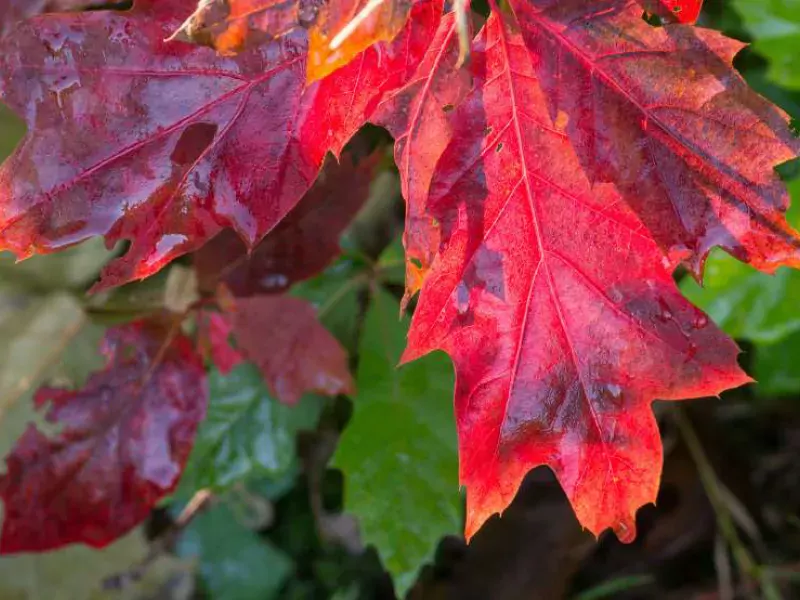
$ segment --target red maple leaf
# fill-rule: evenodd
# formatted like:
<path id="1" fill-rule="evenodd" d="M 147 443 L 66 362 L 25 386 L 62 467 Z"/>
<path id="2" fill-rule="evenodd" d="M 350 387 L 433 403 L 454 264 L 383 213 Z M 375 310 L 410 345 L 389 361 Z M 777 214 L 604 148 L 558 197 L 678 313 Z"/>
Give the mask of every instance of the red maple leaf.
<path id="1" fill-rule="evenodd" d="M 355 166 L 349 153 L 343 156 L 340 163 L 330 161 L 313 187 L 302 200 L 258 246 L 250 252 L 238 236 L 233 231 L 225 231 L 193 255 L 201 289 L 213 292 L 219 282 L 223 282 L 237 296 L 284 292 L 293 284 L 319 273 L 340 253 L 339 238 L 368 197 L 371 182 L 380 154 L 375 153 Z"/>
<path id="2" fill-rule="evenodd" d="M 288 213 L 312 184 L 328 150 L 338 153 L 386 91 L 403 84 L 426 49 L 409 27 L 394 43 L 368 49 L 362 57 L 318 84 L 306 88 L 305 65 L 308 45 L 303 31 L 297 31 L 231 58 L 218 57 L 211 49 L 164 40 L 190 9 L 190 0 L 166 2 L 139 0 L 132 12 L 95 12 L 39 19 L 21 25 L 0 46 L 1 98 L 28 121 L 30 134 L 0 170 L 0 245 L 22 257 L 60 249 L 94 235 L 105 235 L 109 245 L 126 238 L 132 242 L 128 252 L 105 269 L 100 289 L 148 276 L 179 255 L 197 249 L 225 227 L 231 227 L 252 247 Z M 380 71 L 371 76 L 348 67 L 377 68 L 380 52 L 388 56 Z"/>
<path id="3" fill-rule="evenodd" d="M 174 489 L 190 452 L 198 424 L 204 418 L 208 397 L 203 364 L 187 338 L 149 322 L 139 322 L 108 331 L 103 347 L 108 363 L 106 369 L 93 375 L 82 389 L 74 391 L 44 388 L 36 392 L 36 407 L 50 406 L 46 419 L 61 429 L 50 438 L 31 425 L 6 459 L 8 472 L 0 478 L 0 493 L 5 505 L 0 552 L 45 551 L 76 542 L 100 548 L 129 531 L 147 517 L 156 502 Z"/>
<path id="4" fill-rule="evenodd" d="M 441 224 L 442 242 L 413 317 L 405 361 L 439 348 L 451 354 L 457 368 L 456 410 L 460 449 L 460 477 L 467 490 L 467 536 L 471 537 L 488 517 L 507 508 L 528 470 L 544 463 L 554 470 L 583 525 L 596 534 L 611 526 L 624 541 L 635 536 L 635 512 L 642 504 L 655 501 L 663 455 L 657 425 L 650 406 L 655 398 L 672 400 L 710 395 L 750 381 L 737 365 L 735 344 L 680 294 L 671 277 L 672 267 L 639 219 L 611 185 L 591 182 L 550 104 L 548 82 L 540 80 L 535 68 L 541 58 L 499 13 L 492 14 L 472 54 L 473 92 L 452 115 L 453 139 L 434 172 L 428 208 Z"/>

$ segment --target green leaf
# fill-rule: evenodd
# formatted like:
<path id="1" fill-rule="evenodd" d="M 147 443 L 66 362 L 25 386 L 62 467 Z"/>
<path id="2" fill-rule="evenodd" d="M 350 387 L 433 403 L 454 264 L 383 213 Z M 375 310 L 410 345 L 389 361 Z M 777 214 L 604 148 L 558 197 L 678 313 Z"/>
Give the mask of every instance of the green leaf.
<path id="1" fill-rule="evenodd" d="M 378 289 L 373 295 L 365 320 L 360 346 L 360 361 L 357 376 L 358 395 L 354 398 L 354 415 L 344 432 L 332 463 L 345 474 L 345 510 L 358 517 L 365 543 L 375 545 L 386 567 L 394 577 L 398 594 L 402 597 L 414 581 L 419 568 L 432 557 L 441 536 L 459 533 L 462 524 L 461 505 L 458 489 L 457 444 L 452 404 L 453 372 L 451 361 L 442 354 L 432 355 L 401 368 L 396 367 L 405 345 L 408 320 L 399 318 L 399 302 L 385 290 Z"/>
<path id="2" fill-rule="evenodd" d="M 257 368 L 251 364 L 241 364 L 226 376 L 215 369 L 209 375 L 210 399 L 207 417 L 200 426 L 193 451 L 182 478 L 180 489 L 190 494 L 197 489 L 226 490 L 239 481 L 265 476 L 274 479 L 282 478 L 296 466 L 296 435 L 299 430 L 315 429 L 325 399 L 307 394 L 296 406 L 286 406 L 270 395 Z"/>
<path id="3" fill-rule="evenodd" d="M 289 557 L 262 537 L 242 526 L 226 505 L 220 504 L 198 515 L 180 538 L 176 548 L 179 556 L 197 558 L 199 565 L 199 571 L 208 592 L 208 597 L 217 600 L 271 600 L 278 597 L 281 589 L 293 572 L 293 563 Z"/>
<path id="4" fill-rule="evenodd" d="M 762 273 L 720 251 L 714 251 L 707 261 L 703 288 L 688 276 L 681 283 L 681 289 L 688 299 L 707 313 L 724 330 L 734 338 L 750 341 L 757 344 L 774 344 L 800 330 L 800 312 L 797 301 L 800 296 L 800 271 L 783 267 L 773 276 Z M 789 184 L 793 199 L 790 221 L 797 227 L 800 223 L 800 179 Z"/>
<path id="5" fill-rule="evenodd" d="M 758 382 L 758 390 L 761 394 L 769 396 L 776 396 L 794 394 L 800 391 L 800 331 L 773 345 L 758 346 L 755 355 L 754 376 Z"/>
<path id="6" fill-rule="evenodd" d="M 768 77 L 777 83 L 788 88 L 800 89 L 800 0 L 733 0 L 733 7 L 741 15 L 744 26 L 754 37 L 753 48 L 769 61 Z"/>
<path id="7" fill-rule="evenodd" d="M 0 103 L 0 161 L 8 157 L 21 140 L 25 133 L 25 123 L 4 106 Z"/>

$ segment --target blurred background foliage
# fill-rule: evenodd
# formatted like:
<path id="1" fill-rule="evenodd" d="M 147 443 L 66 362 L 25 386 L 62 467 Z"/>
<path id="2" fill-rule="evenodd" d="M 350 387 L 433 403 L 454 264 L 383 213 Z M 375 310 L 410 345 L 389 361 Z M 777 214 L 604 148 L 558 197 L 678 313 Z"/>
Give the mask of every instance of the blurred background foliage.
<path id="1" fill-rule="evenodd" d="M 492 519 L 468 546 L 462 541 L 463 499 L 458 491 L 456 438 L 452 412 L 453 372 L 445 355 L 434 355 L 398 369 L 409 318 L 398 318 L 403 285 L 402 204 L 387 145 L 386 169 L 375 182 L 370 201 L 342 239 L 343 256 L 319 276 L 295 286 L 291 292 L 314 303 L 323 322 L 349 351 L 359 393 L 352 398 L 305 397 L 296 407 L 286 407 L 273 397 L 252 365 L 241 365 L 227 375 L 210 370 L 211 405 L 178 491 L 140 528 L 103 551 L 75 548 L 45 554 L 0 558 L 0 600 L 164 599 L 271 600 L 432 598 L 440 599 L 765 598 L 800 598 L 800 289 L 800 272 L 781 269 L 774 277 L 761 274 L 717 251 L 709 259 L 703 288 L 689 277 L 681 277 L 681 290 L 743 346 L 742 363 L 759 383 L 717 398 L 676 407 L 656 405 L 665 445 L 664 477 L 658 504 L 640 511 L 638 541 L 625 547 L 609 535 L 598 542 L 580 530 L 558 484 L 547 470 L 534 470 L 504 517 Z M 76 387 L 102 362 L 96 348 L 105 327 L 180 304 L 175 295 L 192 264 L 184 259 L 147 281 L 88 298 L 85 293 L 113 252 L 92 240 L 63 253 L 14 264 L 14 258 L 0 254 L 0 446 L 4 455 L 31 420 L 46 428 L 30 405 L 33 392 L 44 383 Z M 701 24 L 753 43 L 736 61 L 751 85 L 800 120 L 800 0 L 707 0 Z M 0 158 L 10 153 L 24 132 L 18 120 L 0 107 Z M 789 219 L 800 228 L 800 168 L 788 164 L 783 171 L 795 202 Z M 371 130 L 365 134 L 374 145 L 387 144 L 385 133 Z"/>

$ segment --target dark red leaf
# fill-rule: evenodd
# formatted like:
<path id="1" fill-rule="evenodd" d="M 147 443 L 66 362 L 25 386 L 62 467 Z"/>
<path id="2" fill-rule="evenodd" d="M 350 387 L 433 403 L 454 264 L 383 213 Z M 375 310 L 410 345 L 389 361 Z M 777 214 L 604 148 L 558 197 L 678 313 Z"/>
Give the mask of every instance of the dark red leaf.
<path id="1" fill-rule="evenodd" d="M 737 346 L 680 294 L 672 279 L 672 265 L 612 185 L 590 182 L 548 102 L 547 83 L 538 79 L 534 68 L 542 56 L 528 49 L 514 27 L 493 13 L 472 54 L 475 89 L 452 116 L 453 137 L 434 173 L 428 207 L 441 224 L 442 243 L 415 310 L 405 361 L 439 348 L 453 357 L 457 372 L 456 411 L 460 450 L 460 477 L 467 490 L 466 536 L 471 537 L 488 517 L 507 508 L 528 470 L 541 464 L 552 467 L 583 525 L 597 535 L 609 526 L 626 542 L 635 537 L 635 511 L 643 504 L 655 501 L 663 453 L 651 404 L 655 398 L 675 400 L 710 395 L 750 381 L 737 365 Z"/>
<path id="2" fill-rule="evenodd" d="M 324 81 L 306 89 L 304 63 L 308 48 L 302 30 L 229 59 L 218 56 L 210 49 L 164 40 L 190 9 L 191 0 L 140 0 L 129 13 L 96 12 L 38 19 L 22 25 L 0 45 L 0 90 L 3 100 L 27 120 L 31 133 L 0 171 L 0 245 L 24 258 L 35 252 L 54 251 L 94 235 L 105 235 L 109 245 L 123 238 L 131 241 L 129 252 L 105 269 L 100 289 L 150 275 L 177 256 L 196 249 L 227 226 L 234 229 L 252 246 L 290 211 L 314 181 L 327 150 L 338 153 L 387 90 L 403 84 L 426 49 L 409 29 L 392 44 L 380 45 Z"/>
<path id="3" fill-rule="evenodd" d="M 5 505 L 0 553 L 48 550 L 72 543 L 83 543 L 95 547 L 103 547 L 144 520 L 158 500 L 174 489 L 190 452 L 198 424 L 205 415 L 208 396 L 203 365 L 188 339 L 148 322 L 139 322 L 108 331 L 102 348 L 108 360 L 106 370 L 93 374 L 83 389 L 76 391 L 42 388 L 35 397 L 37 408 L 48 404 L 47 421 L 58 426 L 60 432 L 49 437 L 31 425 L 6 459 L 8 472 L 0 478 L 0 493 Z"/>
<path id="4" fill-rule="evenodd" d="M 271 389 L 282 402 L 294 405 L 305 392 L 315 392 L 332 396 L 353 392 L 353 383 L 348 367 L 347 354 L 337 341 L 317 320 L 313 307 L 303 300 L 287 296 L 256 296 L 249 298 L 241 298 L 227 304 L 227 314 L 236 345 L 245 358 L 256 364 Z"/>
<path id="5" fill-rule="evenodd" d="M 800 240 L 783 217 L 790 200 L 784 184 L 773 168 L 800 153 L 800 141 L 790 132 L 788 115 L 753 92 L 731 65 L 743 44 L 710 30 L 680 24 L 652 27 L 641 18 L 641 7 L 633 0 L 605 0 L 601 3 L 578 0 L 512 0 L 527 48 L 533 58 L 533 69 L 546 95 L 549 114 L 557 129 L 567 136 L 592 182 L 613 182 L 662 248 L 672 259 L 683 260 L 698 275 L 709 250 L 717 245 L 761 270 L 774 271 L 780 264 L 800 266 Z"/>
<path id="6" fill-rule="evenodd" d="M 195 264 L 201 289 L 212 292 L 221 281 L 237 296 L 283 292 L 295 283 L 321 272 L 340 253 L 339 238 L 369 196 L 370 183 L 380 157 L 379 152 L 361 161 L 356 167 L 350 154 L 343 155 L 340 163 L 330 160 L 315 185 L 281 223 L 250 253 L 239 237 L 232 231 L 223 232 L 194 255 Z"/>

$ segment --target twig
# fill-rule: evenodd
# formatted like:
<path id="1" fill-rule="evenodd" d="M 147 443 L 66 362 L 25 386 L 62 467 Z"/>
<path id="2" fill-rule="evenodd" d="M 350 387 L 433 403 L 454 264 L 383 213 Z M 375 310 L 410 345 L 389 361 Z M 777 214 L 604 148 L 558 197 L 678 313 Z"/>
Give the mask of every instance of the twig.
<path id="1" fill-rule="evenodd" d="M 703 487 L 715 513 L 718 529 L 730 548 L 735 561 L 742 573 L 759 584 L 764 598 L 768 600 L 781 600 L 782 596 L 772 581 L 768 570 L 757 563 L 746 546 L 741 540 L 730 511 L 726 504 L 719 480 L 705 452 L 690 420 L 679 406 L 673 404 L 673 418 L 696 465 Z"/>

